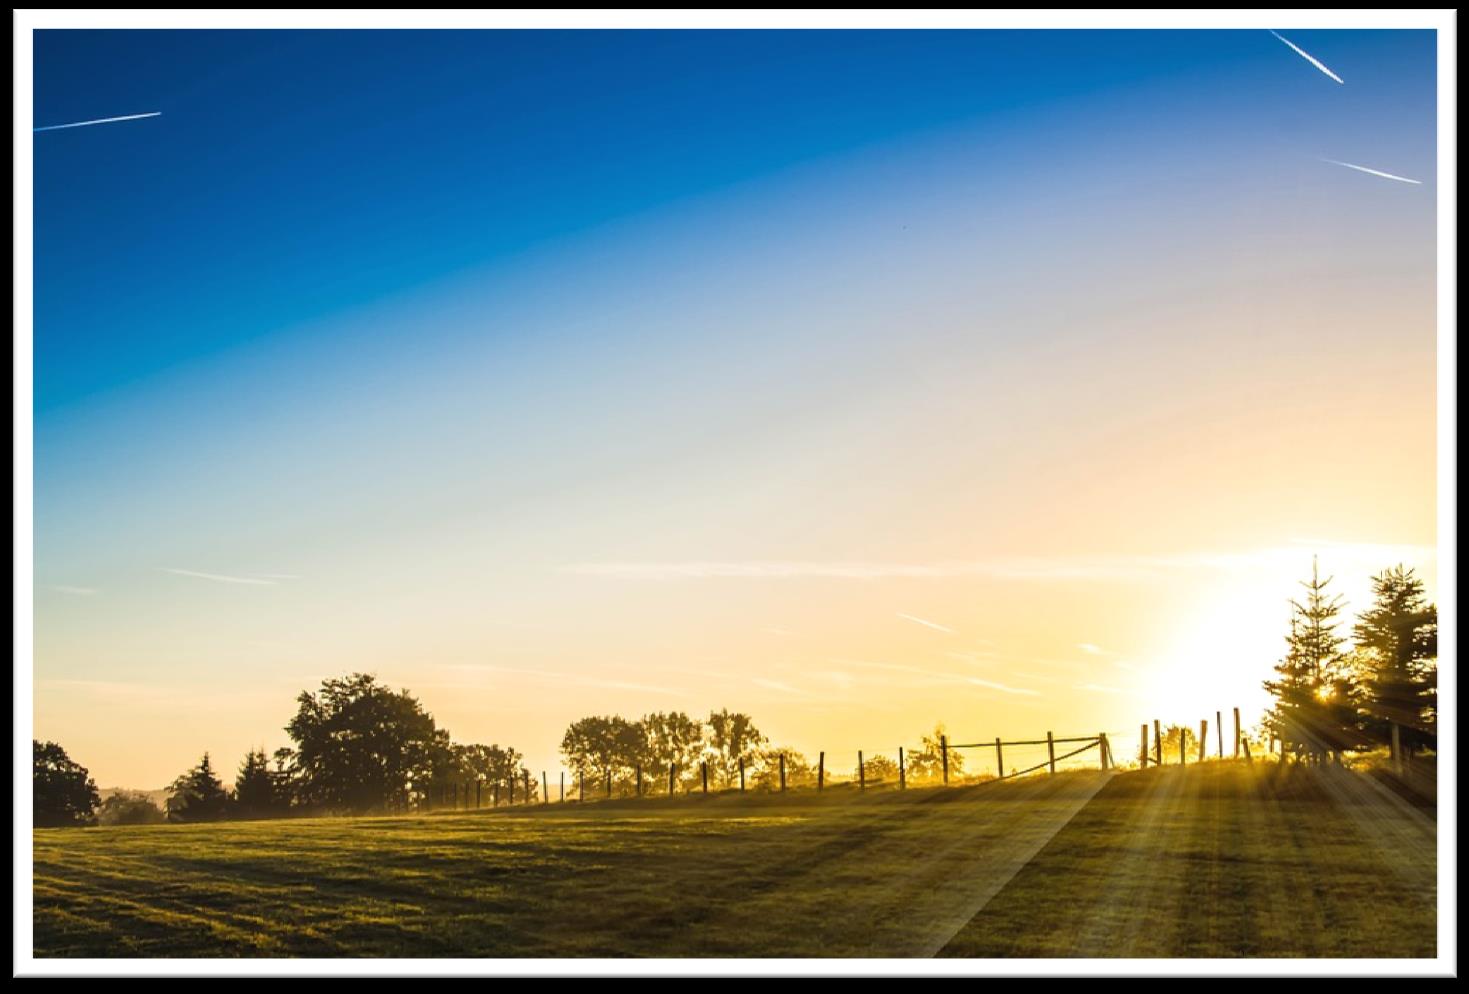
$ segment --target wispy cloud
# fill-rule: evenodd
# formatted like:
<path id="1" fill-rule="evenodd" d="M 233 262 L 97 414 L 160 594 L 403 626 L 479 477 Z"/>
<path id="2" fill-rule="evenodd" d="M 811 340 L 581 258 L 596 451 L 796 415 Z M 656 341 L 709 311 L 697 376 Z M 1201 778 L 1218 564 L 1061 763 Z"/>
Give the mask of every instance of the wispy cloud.
<path id="1" fill-rule="evenodd" d="M 1414 185 L 1422 185 L 1421 181 L 1342 161 L 1324 158 L 1320 161 L 1341 166 L 1379 177 Z"/>
<path id="2" fill-rule="evenodd" d="M 162 112 L 150 112 L 138 114 L 127 115 L 40 127 L 33 128 L 33 132 L 39 132 L 73 128 L 149 118 L 160 116 Z"/>
<path id="3" fill-rule="evenodd" d="M 1028 688 L 1019 688 L 962 674 L 935 671 L 901 664 L 852 660 L 843 660 L 845 665 L 903 674 L 909 674 L 923 678 L 918 685 L 948 685 L 981 687 L 1013 695 L 1040 696 L 1039 692 Z"/>
<path id="4" fill-rule="evenodd" d="M 926 627 L 950 634 L 955 634 L 953 629 L 935 622 L 902 612 L 896 612 L 897 617 L 901 618 Z"/>
<path id="5" fill-rule="evenodd" d="M 1119 694 L 1124 692 L 1119 689 L 1091 683 L 1083 684 L 1075 685 L 1074 689 L 1092 692 L 1099 692 L 1111 694 Z"/>
<path id="6" fill-rule="evenodd" d="M 1039 692 L 1031 689 L 1011 687 L 1003 684 L 971 677 L 966 680 L 971 684 L 985 687 L 1009 694 L 1031 696 L 1040 696 Z"/>
<path id="7" fill-rule="evenodd" d="M 559 567 L 565 573 L 633 580 L 730 579 L 847 579 L 860 580 L 950 578 L 971 577 L 985 579 L 1049 582 L 1146 580 L 1163 577 L 1179 570 L 1200 569 L 1243 571 L 1297 563 L 1305 545 L 1322 554 L 1354 562 L 1367 558 L 1393 562 L 1426 563 L 1437 557 L 1435 547 L 1322 540 L 1225 552 L 1195 552 L 1167 555 L 1082 556 L 1068 557 L 1008 557 L 979 560 L 908 563 L 785 561 L 721 561 L 578 563 Z"/>
<path id="8" fill-rule="evenodd" d="M 944 653 L 947 657 L 975 665 L 988 665 L 1001 658 L 999 653 L 991 650 L 954 650 Z"/>
<path id="9" fill-rule="evenodd" d="M 561 571 L 582 575 L 655 580 L 703 578 L 735 578 L 758 579 L 804 578 L 858 579 L 984 577 L 1003 579 L 1112 579 L 1121 576 L 1140 576 L 1151 571 L 1145 560 L 1059 560 L 1015 558 L 1007 559 L 908 564 L 891 563 L 781 561 L 713 562 L 580 563 L 563 566 Z"/>
<path id="10" fill-rule="evenodd" d="M 60 593 L 79 596 L 90 596 L 97 593 L 97 588 L 65 585 L 50 585 L 48 589 Z"/>
<path id="11" fill-rule="evenodd" d="M 210 573 L 178 568 L 161 568 L 163 572 L 190 577 L 225 583 L 253 585 L 274 585 L 276 580 L 259 577 L 244 577 Z"/>
<path id="12" fill-rule="evenodd" d="M 755 678 L 751 681 L 758 686 L 768 689 L 791 695 L 806 697 L 813 696 L 788 684 L 764 678 Z"/>
<path id="13" fill-rule="evenodd" d="M 524 675 L 557 682 L 610 689 L 630 690 L 679 697 L 687 696 L 684 692 L 670 688 L 617 680 L 610 680 L 580 674 L 483 664 L 455 664 L 446 668 L 469 673 L 506 674 Z"/>
<path id="14" fill-rule="evenodd" d="M 1270 33 L 1293 50 L 1316 68 L 1339 84 L 1344 84 L 1344 80 L 1317 59 L 1273 30 Z"/>
<path id="15" fill-rule="evenodd" d="M 1077 643 L 1076 647 L 1083 652 L 1089 655 L 1098 656 L 1109 656 L 1116 654 L 1099 646 L 1091 643 Z"/>

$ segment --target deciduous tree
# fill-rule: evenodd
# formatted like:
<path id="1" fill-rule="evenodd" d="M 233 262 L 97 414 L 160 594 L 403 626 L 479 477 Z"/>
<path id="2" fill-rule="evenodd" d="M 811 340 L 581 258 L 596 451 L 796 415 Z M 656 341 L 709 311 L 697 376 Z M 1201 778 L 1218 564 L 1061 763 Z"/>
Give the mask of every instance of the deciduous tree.
<path id="1" fill-rule="evenodd" d="M 58 827 L 91 825 L 96 823 L 96 813 L 100 800 L 96 786 L 87 769 L 74 762 L 57 743 L 33 741 L 33 818 L 35 827 Z"/>

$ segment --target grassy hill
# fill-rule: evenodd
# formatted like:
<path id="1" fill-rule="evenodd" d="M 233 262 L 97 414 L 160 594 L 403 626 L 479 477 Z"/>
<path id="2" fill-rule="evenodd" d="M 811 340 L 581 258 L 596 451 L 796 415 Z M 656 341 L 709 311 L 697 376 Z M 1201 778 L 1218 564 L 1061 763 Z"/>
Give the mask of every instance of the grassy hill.
<path id="1" fill-rule="evenodd" d="M 326 956 L 462 957 L 709 956 L 1433 956 L 1435 943 L 1434 822 L 1361 774 L 1222 763 L 1112 775 L 1086 771 L 952 789 L 803 792 L 598 802 L 415 817 L 312 820 L 34 832 L 36 956 Z"/>

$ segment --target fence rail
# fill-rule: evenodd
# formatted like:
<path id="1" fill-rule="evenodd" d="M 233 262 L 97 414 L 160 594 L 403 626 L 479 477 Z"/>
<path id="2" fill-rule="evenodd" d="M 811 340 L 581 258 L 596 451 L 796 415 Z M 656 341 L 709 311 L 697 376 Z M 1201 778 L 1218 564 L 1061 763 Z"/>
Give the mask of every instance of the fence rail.
<path id="1" fill-rule="evenodd" d="M 873 759 L 863 750 L 855 750 L 857 765 L 848 785 L 863 793 L 872 788 L 907 790 L 914 781 L 913 769 L 915 753 L 943 786 L 950 786 L 956 750 L 994 750 L 994 772 L 961 777 L 959 783 L 967 787 L 1010 780 L 1044 771 L 1056 775 L 1059 764 L 1097 750 L 1097 766 L 1104 772 L 1119 768 L 1108 736 L 1114 733 L 1058 737 L 1048 731 L 1045 738 L 951 743 L 946 735 L 940 735 L 936 750 L 931 741 L 917 749 L 898 745 L 896 766 L 884 759 L 884 772 L 875 777 L 869 774 Z M 643 798 L 751 792 L 746 758 L 737 759 L 738 785 L 734 785 L 732 768 L 725 770 L 728 786 L 711 788 L 708 761 L 682 768 L 671 763 L 667 770 L 667 793 L 651 793 L 645 788 L 651 771 L 653 785 L 660 783 L 662 768 L 650 771 L 635 763 L 617 779 L 610 770 L 600 771 L 591 793 L 609 799 L 619 796 L 614 789 L 621 784 L 624 797 Z M 458 781 L 418 793 L 418 809 L 431 811 L 441 807 L 462 810 L 551 803 L 548 773 L 541 772 L 539 797 L 534 796 L 535 781 L 530 771 L 497 781 Z M 794 784 L 788 774 L 787 753 L 781 752 L 771 766 L 757 770 L 757 777 L 766 778 L 763 790 L 783 793 L 793 789 L 825 790 L 835 784 L 824 750 L 818 752 L 813 781 L 810 768 L 798 767 L 804 782 Z M 1165 731 L 1177 741 L 1177 765 L 1184 766 L 1209 759 L 1209 719 L 1203 718 L 1196 731 L 1186 725 L 1172 725 Z M 1172 752 L 1165 756 L 1163 723 L 1158 719 L 1140 724 L 1136 768 L 1168 765 Z M 1045 759 L 1022 768 L 1006 770 L 1004 750 L 1043 746 L 1046 750 Z M 1233 758 L 1254 762 L 1249 739 L 1243 733 L 1239 709 L 1233 707 Z M 1222 711 L 1214 712 L 1215 758 L 1226 759 L 1226 738 Z M 590 801 L 587 772 L 575 774 L 574 801 Z M 558 803 L 568 802 L 566 772 L 561 773 Z M 1058 755 L 1057 746 L 1078 746 Z M 1197 750 L 1190 758 L 1190 745 Z"/>

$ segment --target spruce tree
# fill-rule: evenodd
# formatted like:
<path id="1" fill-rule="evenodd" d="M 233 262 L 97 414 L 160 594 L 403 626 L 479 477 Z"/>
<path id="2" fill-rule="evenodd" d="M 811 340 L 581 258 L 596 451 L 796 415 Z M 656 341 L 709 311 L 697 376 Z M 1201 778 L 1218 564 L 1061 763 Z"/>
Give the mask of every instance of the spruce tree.
<path id="1" fill-rule="evenodd" d="M 1307 592 L 1304 602 L 1292 600 L 1291 634 L 1287 637 L 1287 653 L 1277 665 L 1278 680 L 1266 681 L 1264 687 L 1277 698 L 1270 716 L 1270 724 L 1287 752 L 1317 759 L 1360 744 L 1357 710 L 1358 691 L 1342 650 L 1345 639 L 1337 634 L 1338 620 L 1344 602 L 1340 596 L 1328 596 L 1326 589 L 1333 578 L 1321 579 L 1314 558 L 1312 580 L 1301 582 Z"/>
<path id="2" fill-rule="evenodd" d="M 1399 725 L 1401 743 L 1410 753 L 1436 741 L 1436 682 L 1437 623 L 1436 606 L 1426 601 L 1423 584 L 1412 571 L 1400 565 L 1372 577 L 1374 605 L 1359 615 L 1352 634 L 1363 663 L 1364 705 L 1368 729 L 1375 742 L 1391 743 L 1391 725 Z"/>
<path id="3" fill-rule="evenodd" d="M 230 796 L 213 770 L 207 751 L 199 764 L 183 774 L 171 785 L 167 805 L 168 819 L 173 822 L 193 822 L 221 820 L 229 815 Z"/>
<path id="4" fill-rule="evenodd" d="M 264 748 L 248 752 L 240 767 L 235 782 L 234 807 L 239 818 L 264 818 L 276 814 L 280 806 L 277 797 L 275 778 L 270 769 Z"/>

